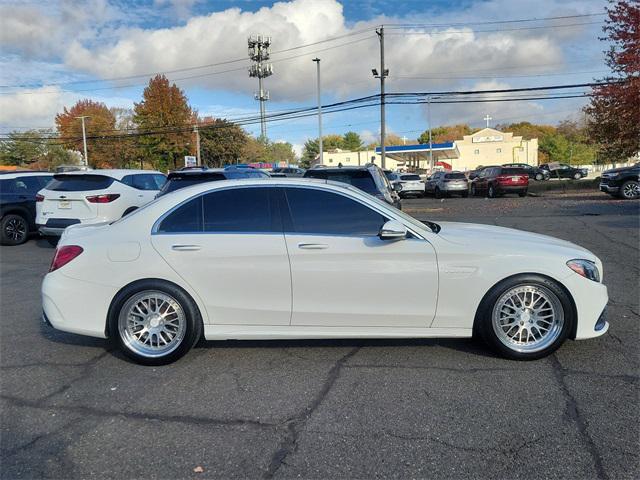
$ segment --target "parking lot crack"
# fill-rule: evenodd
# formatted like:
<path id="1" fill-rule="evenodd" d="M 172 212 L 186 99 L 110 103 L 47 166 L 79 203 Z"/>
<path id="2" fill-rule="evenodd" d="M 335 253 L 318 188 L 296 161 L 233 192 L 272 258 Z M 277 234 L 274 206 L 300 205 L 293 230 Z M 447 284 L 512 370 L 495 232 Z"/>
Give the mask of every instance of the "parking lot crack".
<path id="1" fill-rule="evenodd" d="M 327 377 L 320 390 L 317 394 L 306 407 L 295 415 L 288 418 L 284 423 L 286 430 L 285 437 L 276 450 L 272 455 L 271 460 L 264 474 L 264 478 L 272 478 L 285 462 L 288 456 L 297 449 L 297 442 L 300 431 L 304 426 L 308 420 L 322 403 L 338 379 L 341 371 L 347 361 L 357 353 L 361 347 L 357 346 L 341 357 L 335 362 L 329 371 Z"/>
<path id="2" fill-rule="evenodd" d="M 603 465 L 600 453 L 595 443 L 588 430 L 588 423 L 582 415 L 577 402 L 568 387 L 565 378 L 568 373 L 562 366 L 556 355 L 552 354 L 549 358 L 555 378 L 566 400 L 565 415 L 565 419 L 575 424 L 587 449 L 592 457 L 596 474 L 599 479 L 607 479 L 608 477 Z"/>

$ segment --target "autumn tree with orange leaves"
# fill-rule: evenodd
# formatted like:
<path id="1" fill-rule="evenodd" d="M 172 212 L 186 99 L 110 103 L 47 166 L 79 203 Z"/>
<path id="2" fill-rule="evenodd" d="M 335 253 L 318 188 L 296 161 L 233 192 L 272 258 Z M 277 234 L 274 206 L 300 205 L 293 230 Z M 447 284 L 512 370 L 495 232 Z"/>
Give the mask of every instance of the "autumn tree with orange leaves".
<path id="1" fill-rule="evenodd" d="M 149 80 L 149 85 L 144 89 L 142 102 L 134 104 L 134 116 L 133 120 L 137 126 L 139 138 L 138 145 L 143 156 L 156 170 L 165 171 L 169 168 L 177 168 L 182 165 L 183 157 L 193 151 L 191 126 L 194 122 L 194 114 L 183 91 L 175 84 L 170 84 L 168 79 L 163 75 L 158 75 Z"/>
<path id="2" fill-rule="evenodd" d="M 640 150 L 640 1 L 611 1 L 607 9 L 608 17 L 603 28 L 606 36 L 603 40 L 609 41 L 611 45 L 606 54 L 606 62 L 613 74 L 603 80 L 609 83 L 594 88 L 592 102 L 584 109 L 590 117 L 589 124 L 589 131 L 594 140 L 600 144 L 600 163 L 623 161 L 637 154 Z"/>
<path id="3" fill-rule="evenodd" d="M 85 120 L 89 166 L 96 168 L 109 168 L 114 166 L 118 163 L 113 154 L 110 142 L 109 136 L 113 136 L 115 125 L 115 116 L 104 103 L 86 99 L 79 101 L 69 109 L 65 107 L 62 113 L 57 114 L 55 120 L 60 140 L 64 147 L 83 153 L 83 144 L 82 123 L 78 116 L 89 116 Z"/>

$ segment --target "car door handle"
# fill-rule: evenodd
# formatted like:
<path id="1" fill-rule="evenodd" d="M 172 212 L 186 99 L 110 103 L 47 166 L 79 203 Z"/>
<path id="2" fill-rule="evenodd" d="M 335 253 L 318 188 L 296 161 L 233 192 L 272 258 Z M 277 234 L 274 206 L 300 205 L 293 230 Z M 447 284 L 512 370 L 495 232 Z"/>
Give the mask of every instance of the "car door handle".
<path id="1" fill-rule="evenodd" d="M 299 243 L 297 248 L 304 249 L 327 249 L 329 246 L 326 244 L 312 243 Z"/>
<path id="2" fill-rule="evenodd" d="M 172 250 L 181 251 L 197 251 L 201 249 L 201 245 L 191 245 L 175 244 L 177 245 L 172 245 Z"/>

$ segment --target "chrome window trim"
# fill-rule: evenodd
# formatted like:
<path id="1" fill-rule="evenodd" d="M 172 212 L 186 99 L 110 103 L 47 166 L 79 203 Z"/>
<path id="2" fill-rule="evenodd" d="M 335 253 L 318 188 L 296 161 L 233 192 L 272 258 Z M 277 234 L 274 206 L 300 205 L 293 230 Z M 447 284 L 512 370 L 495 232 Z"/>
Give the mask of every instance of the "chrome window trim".
<path id="1" fill-rule="evenodd" d="M 425 236 L 417 231 L 400 218 L 396 218 L 392 211 L 386 212 L 379 208 L 377 204 L 370 204 L 354 196 L 348 195 L 343 192 L 324 188 L 311 184 L 307 185 L 273 183 L 265 185 L 240 185 L 226 186 L 212 189 L 197 193 L 175 205 L 156 220 L 153 225 L 151 231 L 151 235 L 197 235 L 201 234 L 212 235 L 236 235 L 240 234 L 267 235 L 281 235 L 285 234 L 296 235 L 335 237 L 368 238 L 376 237 L 376 235 L 359 235 L 361 236 L 306 232 L 288 232 L 284 230 L 280 232 L 159 232 L 158 228 L 160 224 L 166 217 L 186 203 L 196 198 L 210 193 L 227 190 L 245 188 L 291 188 L 312 189 L 337 194 L 356 202 L 378 213 L 386 218 L 391 218 L 398 221 L 404 225 L 416 238 L 428 241 Z M 348 188 L 357 189 L 356 187 L 348 186 Z M 324 184 L 328 184 L 326 180 Z"/>

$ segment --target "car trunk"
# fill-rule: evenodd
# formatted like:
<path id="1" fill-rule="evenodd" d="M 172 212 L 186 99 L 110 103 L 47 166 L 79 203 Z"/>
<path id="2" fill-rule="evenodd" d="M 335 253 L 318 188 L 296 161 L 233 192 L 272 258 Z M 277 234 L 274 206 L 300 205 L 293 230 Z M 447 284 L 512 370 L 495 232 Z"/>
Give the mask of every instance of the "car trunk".
<path id="1" fill-rule="evenodd" d="M 114 179 L 103 175 L 73 174 L 54 175 L 54 180 L 46 187 L 42 208 L 43 214 L 47 217 L 85 220 L 95 218 L 98 214 L 99 204 L 88 202 L 87 197 L 101 194 L 113 183 Z"/>

